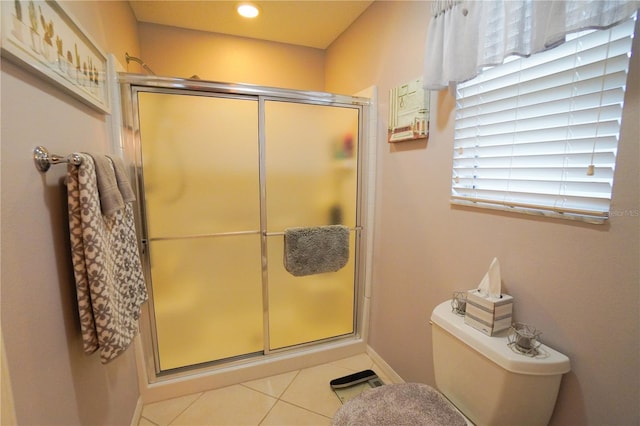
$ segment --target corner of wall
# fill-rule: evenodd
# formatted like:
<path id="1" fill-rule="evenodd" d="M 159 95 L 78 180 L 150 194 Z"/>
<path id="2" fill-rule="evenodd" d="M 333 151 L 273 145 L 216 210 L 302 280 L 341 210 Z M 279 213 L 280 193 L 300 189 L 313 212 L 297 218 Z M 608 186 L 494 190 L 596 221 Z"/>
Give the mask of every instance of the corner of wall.
<path id="1" fill-rule="evenodd" d="M 390 365 L 385 361 L 380 356 L 374 349 L 367 345 L 366 351 L 369 356 L 373 361 L 376 366 L 380 367 L 382 371 L 381 376 L 383 376 L 383 382 L 385 378 L 392 383 L 405 383 L 404 379 L 394 371 Z"/>
<path id="2" fill-rule="evenodd" d="M 139 423 L 142 415 L 142 411 L 143 407 L 142 397 L 138 397 L 135 410 L 132 416 L 130 426 L 137 426 Z"/>
<path id="3" fill-rule="evenodd" d="M 13 395 L 9 373 L 9 369 L 7 364 L 5 351 L 4 340 L 0 329 L 0 348 L 1 366 L 0 375 L 1 385 L 0 394 L 1 398 L 0 415 L 0 424 L 7 426 L 12 426 L 17 424 L 13 398 Z"/>

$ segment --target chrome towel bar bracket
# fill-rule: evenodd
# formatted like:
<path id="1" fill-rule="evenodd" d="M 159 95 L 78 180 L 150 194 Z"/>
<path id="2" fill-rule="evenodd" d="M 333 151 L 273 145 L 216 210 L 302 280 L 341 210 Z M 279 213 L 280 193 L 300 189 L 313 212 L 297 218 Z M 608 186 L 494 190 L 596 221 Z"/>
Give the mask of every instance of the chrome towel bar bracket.
<path id="1" fill-rule="evenodd" d="M 49 152 L 45 147 L 41 146 L 37 146 L 33 152 L 33 156 L 36 167 L 40 172 L 45 172 L 49 169 L 52 164 L 69 163 L 76 165 L 80 165 L 82 161 L 81 157 L 76 154 L 71 154 L 65 157 L 59 155 L 51 154 Z"/>

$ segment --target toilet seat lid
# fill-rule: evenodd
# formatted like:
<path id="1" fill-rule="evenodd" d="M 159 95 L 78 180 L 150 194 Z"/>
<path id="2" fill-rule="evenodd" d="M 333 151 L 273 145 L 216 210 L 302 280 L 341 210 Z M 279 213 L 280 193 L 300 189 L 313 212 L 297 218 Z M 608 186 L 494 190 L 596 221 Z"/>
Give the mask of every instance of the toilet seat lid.
<path id="1" fill-rule="evenodd" d="M 444 396 L 428 385 L 415 383 L 385 385 L 368 390 L 357 397 L 345 403 L 335 414 L 332 424 L 336 426 L 349 425 L 407 425 L 452 426 L 467 426 L 466 420 Z"/>

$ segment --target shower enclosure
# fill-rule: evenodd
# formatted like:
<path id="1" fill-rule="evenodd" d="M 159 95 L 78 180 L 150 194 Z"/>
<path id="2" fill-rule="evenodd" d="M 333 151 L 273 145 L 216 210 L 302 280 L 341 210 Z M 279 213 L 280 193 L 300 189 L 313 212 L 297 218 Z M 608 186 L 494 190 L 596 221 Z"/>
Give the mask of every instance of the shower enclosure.
<path id="1" fill-rule="evenodd" d="M 138 221 L 149 294 L 148 323 L 155 373 L 159 375 L 197 366 L 208 366 L 268 355 L 325 342 L 353 338 L 359 334 L 358 314 L 362 307 L 364 274 L 363 247 L 363 139 L 368 100 L 364 98 L 251 86 L 124 74 L 120 76 L 125 128 L 125 151 L 136 172 L 139 210 Z M 297 277 L 288 273 L 283 266 L 284 232 L 287 228 L 320 226 L 341 223 L 351 229 L 348 265 L 336 272 Z"/>

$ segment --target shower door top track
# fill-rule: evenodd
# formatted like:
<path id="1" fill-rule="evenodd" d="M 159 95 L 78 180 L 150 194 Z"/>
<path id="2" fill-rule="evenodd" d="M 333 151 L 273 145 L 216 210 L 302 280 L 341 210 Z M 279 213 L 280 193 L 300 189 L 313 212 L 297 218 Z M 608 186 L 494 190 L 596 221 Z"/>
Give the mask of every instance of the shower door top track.
<path id="1" fill-rule="evenodd" d="M 148 88 L 169 89 L 183 89 L 195 94 L 191 91 L 217 93 L 221 94 L 259 96 L 281 100 L 300 101 L 321 104 L 370 105 L 370 99 L 354 96 L 336 94 L 318 91 L 303 91 L 273 87 L 261 86 L 242 83 L 226 83 L 201 80 L 151 76 L 140 74 L 119 73 L 119 79 L 120 83 Z"/>

